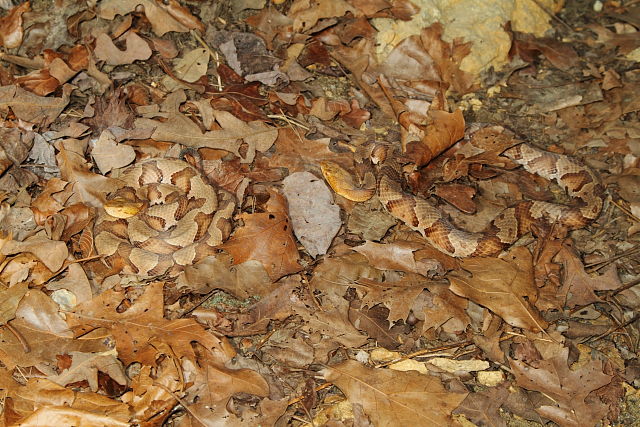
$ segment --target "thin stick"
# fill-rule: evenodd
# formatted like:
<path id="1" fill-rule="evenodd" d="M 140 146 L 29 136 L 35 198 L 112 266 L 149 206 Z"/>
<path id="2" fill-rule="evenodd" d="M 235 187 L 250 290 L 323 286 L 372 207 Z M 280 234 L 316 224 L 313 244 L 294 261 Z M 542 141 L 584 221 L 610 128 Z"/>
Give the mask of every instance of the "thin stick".
<path id="1" fill-rule="evenodd" d="M 412 359 L 416 357 L 431 353 L 436 353 L 441 351 L 446 350 L 463 347 L 473 344 L 473 341 L 463 341 L 463 342 L 447 345 L 429 349 L 425 349 L 414 352 L 400 358 L 395 359 L 376 366 L 374 368 L 380 368 L 388 366 L 401 361 L 406 360 Z"/>
<path id="2" fill-rule="evenodd" d="M 636 222 L 640 223 L 640 219 L 625 207 L 620 204 L 620 203 L 613 200 L 610 200 L 611 203 L 617 207 L 631 219 Z"/>
<path id="3" fill-rule="evenodd" d="M 624 328 L 640 319 L 640 313 L 639 313 L 627 321 L 617 326 L 612 328 L 608 331 L 604 333 L 589 340 L 589 341 L 593 341 L 601 339 L 610 334 L 616 331 Z"/>
<path id="4" fill-rule="evenodd" d="M 570 31 L 575 34 L 577 32 L 563 20 L 543 6 L 538 0 L 532 0 L 544 13 L 564 26 Z"/>
<path id="5" fill-rule="evenodd" d="M 314 391 L 317 392 L 326 388 L 333 386 L 333 384 L 328 382 L 329 383 L 324 383 L 314 388 Z M 288 405 L 289 406 L 297 403 L 303 400 L 305 396 L 300 396 L 289 400 Z"/>
<path id="6" fill-rule="evenodd" d="M 593 272 L 598 270 L 608 265 L 612 262 L 617 260 L 634 254 L 640 252 L 640 247 L 636 246 L 618 255 L 599 261 L 585 265 L 585 269 L 589 269 L 588 272 Z"/>

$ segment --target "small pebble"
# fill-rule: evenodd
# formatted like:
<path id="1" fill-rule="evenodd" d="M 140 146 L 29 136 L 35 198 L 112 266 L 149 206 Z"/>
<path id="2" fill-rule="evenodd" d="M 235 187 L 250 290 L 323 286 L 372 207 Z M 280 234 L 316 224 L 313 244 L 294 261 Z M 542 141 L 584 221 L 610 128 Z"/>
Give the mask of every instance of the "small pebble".
<path id="1" fill-rule="evenodd" d="M 603 8 L 603 2 L 599 0 L 598 0 L 593 3 L 593 10 L 596 12 L 601 12 Z"/>

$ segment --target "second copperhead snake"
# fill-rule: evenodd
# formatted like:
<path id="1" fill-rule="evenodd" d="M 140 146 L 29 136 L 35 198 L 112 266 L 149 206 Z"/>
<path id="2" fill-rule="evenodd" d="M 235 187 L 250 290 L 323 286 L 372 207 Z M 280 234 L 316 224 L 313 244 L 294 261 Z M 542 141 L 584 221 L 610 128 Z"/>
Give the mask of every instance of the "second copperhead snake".
<path id="1" fill-rule="evenodd" d="M 567 192 L 573 203 L 565 205 L 534 200 L 521 201 L 501 212 L 482 233 L 473 233 L 458 228 L 437 208 L 425 199 L 404 191 L 400 175 L 396 168 L 384 163 L 378 169 L 376 190 L 357 188 L 350 179 L 344 179 L 345 173 L 338 165 L 325 161 L 321 166 L 324 177 L 336 193 L 354 201 L 364 201 L 376 194 L 386 211 L 423 236 L 437 249 L 446 254 L 458 258 L 495 255 L 515 242 L 520 237 L 530 231 L 534 225 L 570 230 L 582 228 L 597 218 L 603 206 L 603 189 L 597 175 L 588 167 L 571 157 L 542 150 L 525 143 L 520 143 L 505 150 L 502 155 L 512 160 L 529 172 L 554 181 Z"/>

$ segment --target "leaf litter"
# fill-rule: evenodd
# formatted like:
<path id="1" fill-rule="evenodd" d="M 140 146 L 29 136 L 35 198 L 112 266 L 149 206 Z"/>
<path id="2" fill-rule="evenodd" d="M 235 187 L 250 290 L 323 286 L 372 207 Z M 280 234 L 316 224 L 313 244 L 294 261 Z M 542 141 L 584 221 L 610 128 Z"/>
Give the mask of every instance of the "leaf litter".
<path id="1" fill-rule="evenodd" d="M 567 426 L 634 425 L 639 423 L 640 198 L 637 189 L 640 179 L 640 96 L 638 6 L 632 1 L 606 1 L 601 11 L 578 2 L 542 0 L 515 7 L 512 2 L 386 1 L 123 1 L 31 0 L 6 8 L 0 21 L 0 109 L 3 113 L 0 165 L 0 381 L 3 425 L 176 425 L 328 425 L 554 425 Z M 210 255 L 176 273 L 147 279 L 123 274 L 94 251 L 93 224 L 126 167 L 152 157 L 184 158 L 236 202 L 229 238 Z M 500 153 L 521 141 L 576 157 L 594 169 L 606 186 L 607 205 L 594 224 L 566 235 L 538 228 L 500 256 L 457 259 L 442 254 L 383 210 L 373 189 L 370 146 L 379 141 L 396 148 L 391 155 L 402 164 L 408 189 L 439 204 L 455 223 L 480 231 L 498 212 L 518 199 L 563 200 L 561 190 L 518 169 Z M 338 183 L 322 179 L 328 169 L 340 175 Z M 348 197 L 356 187 L 361 197 Z"/>

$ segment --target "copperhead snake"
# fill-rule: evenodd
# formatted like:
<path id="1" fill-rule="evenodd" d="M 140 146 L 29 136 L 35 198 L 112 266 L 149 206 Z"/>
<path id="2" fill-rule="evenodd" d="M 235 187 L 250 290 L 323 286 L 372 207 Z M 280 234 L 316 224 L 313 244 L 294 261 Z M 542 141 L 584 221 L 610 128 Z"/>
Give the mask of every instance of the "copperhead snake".
<path id="1" fill-rule="evenodd" d="M 230 221 L 235 205 L 232 195 L 209 184 L 199 171 L 183 160 L 165 158 L 147 160 L 137 163 L 123 171 L 119 178 L 121 185 L 119 189 L 109 195 L 105 208 L 99 212 L 94 227 L 94 240 L 97 253 L 103 257 L 103 261 L 115 272 L 134 274 L 142 278 L 150 278 L 165 274 L 173 275 L 185 267 L 215 252 L 215 247 L 220 244 L 229 236 L 231 229 Z"/>
<path id="2" fill-rule="evenodd" d="M 571 157 L 542 150 L 525 143 L 519 143 L 502 152 L 502 155 L 522 166 L 526 171 L 556 182 L 571 198 L 572 204 L 564 205 L 534 200 L 525 200 L 503 210 L 488 226 L 483 232 L 473 233 L 458 228 L 437 208 L 427 200 L 403 190 L 402 177 L 393 161 L 383 161 L 377 171 L 376 188 L 358 188 L 345 170 L 335 163 L 323 162 L 321 166 L 323 175 L 335 192 L 353 201 L 363 202 L 375 194 L 387 212 L 421 235 L 438 250 L 448 255 L 458 258 L 495 255 L 511 245 L 535 226 L 565 230 L 571 230 L 584 227 L 597 218 L 603 206 L 603 188 L 597 176 L 590 168 Z"/>
<path id="3" fill-rule="evenodd" d="M 211 185 L 194 167 L 179 159 L 151 159 L 136 164 L 126 169 L 120 177 L 121 187 L 109 195 L 107 205 L 118 206 L 124 209 L 106 209 L 99 212 L 94 229 L 96 251 L 113 270 L 148 278 L 166 274 L 173 274 L 215 252 L 215 248 L 229 236 L 231 229 L 230 219 L 236 206 L 232 195 Z M 323 174 L 335 192 L 353 200 L 364 201 L 376 194 L 385 209 L 393 216 L 424 237 L 438 250 L 455 257 L 487 256 L 496 254 L 513 243 L 535 225 L 545 224 L 567 229 L 577 229 L 585 226 L 598 217 L 603 205 L 602 188 L 598 178 L 592 170 L 571 157 L 541 150 L 522 142 L 501 153 L 524 167 L 527 171 L 555 181 L 566 191 L 573 201 L 572 206 L 533 200 L 522 201 L 504 210 L 492 221 L 484 232 L 472 233 L 455 227 L 442 212 L 425 199 L 404 191 L 398 170 L 387 160 L 378 169 L 376 189 L 359 189 L 337 172 L 337 165 L 326 162 L 321 164 Z"/>

